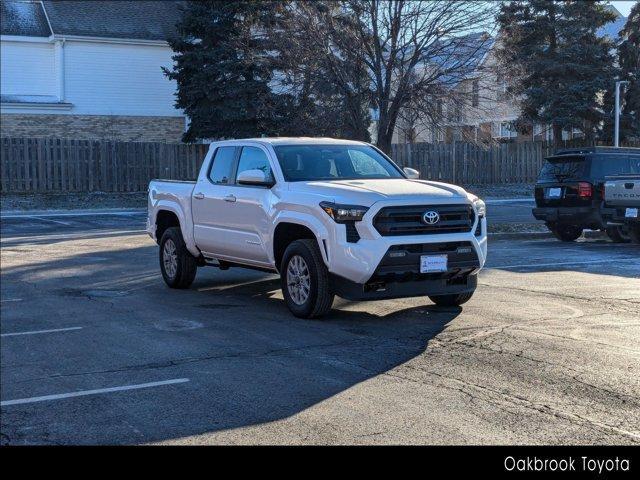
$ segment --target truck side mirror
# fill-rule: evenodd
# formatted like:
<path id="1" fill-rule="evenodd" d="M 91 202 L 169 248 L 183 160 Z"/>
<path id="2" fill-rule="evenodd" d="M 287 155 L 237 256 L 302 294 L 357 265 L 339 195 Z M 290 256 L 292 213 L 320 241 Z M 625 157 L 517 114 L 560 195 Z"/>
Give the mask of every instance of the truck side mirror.
<path id="1" fill-rule="evenodd" d="M 404 167 L 403 170 L 406 175 L 409 179 L 419 179 L 420 177 L 420 172 L 414 169 L 408 167 Z"/>
<path id="2" fill-rule="evenodd" d="M 269 178 L 263 170 L 255 169 L 250 170 L 246 170 L 239 173 L 237 177 L 237 183 L 243 185 L 249 185 L 258 186 L 269 187 L 273 186 L 274 182 Z"/>

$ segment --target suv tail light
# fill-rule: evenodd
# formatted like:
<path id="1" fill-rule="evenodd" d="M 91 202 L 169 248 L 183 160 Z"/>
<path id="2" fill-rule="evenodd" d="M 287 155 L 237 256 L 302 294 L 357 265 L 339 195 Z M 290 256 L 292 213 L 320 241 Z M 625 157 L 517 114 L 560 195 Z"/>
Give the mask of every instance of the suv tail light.
<path id="1" fill-rule="evenodd" d="M 593 194 L 593 188 L 591 184 L 587 182 L 579 182 L 578 187 L 578 196 L 581 198 L 591 198 Z"/>

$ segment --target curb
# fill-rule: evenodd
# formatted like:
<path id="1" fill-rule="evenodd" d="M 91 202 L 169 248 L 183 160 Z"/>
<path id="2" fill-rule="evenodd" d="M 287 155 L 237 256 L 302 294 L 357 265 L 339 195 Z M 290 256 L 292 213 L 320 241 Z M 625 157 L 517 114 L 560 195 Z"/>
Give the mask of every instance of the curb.
<path id="1" fill-rule="evenodd" d="M 487 237 L 498 237 L 495 239 L 507 239 L 548 238 L 555 238 L 551 232 L 528 232 L 489 232 Z M 582 236 L 587 239 L 604 239 L 608 238 L 606 233 L 598 231 L 585 231 Z"/>
<path id="2" fill-rule="evenodd" d="M 551 238 L 554 236 L 549 232 L 526 232 L 489 232 L 487 237 L 498 237 L 495 239 L 502 239 L 541 238 Z"/>

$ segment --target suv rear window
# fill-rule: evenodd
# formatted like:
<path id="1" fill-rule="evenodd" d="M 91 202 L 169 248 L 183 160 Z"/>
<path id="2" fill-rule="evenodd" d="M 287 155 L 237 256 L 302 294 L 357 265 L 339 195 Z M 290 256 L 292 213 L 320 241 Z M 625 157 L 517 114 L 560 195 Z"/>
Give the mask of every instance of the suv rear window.
<path id="1" fill-rule="evenodd" d="M 570 179 L 583 179 L 588 173 L 588 163 L 584 156 L 568 156 L 563 158 L 547 159 L 545 162 L 539 175 L 539 181 L 552 181 L 552 182 Z"/>

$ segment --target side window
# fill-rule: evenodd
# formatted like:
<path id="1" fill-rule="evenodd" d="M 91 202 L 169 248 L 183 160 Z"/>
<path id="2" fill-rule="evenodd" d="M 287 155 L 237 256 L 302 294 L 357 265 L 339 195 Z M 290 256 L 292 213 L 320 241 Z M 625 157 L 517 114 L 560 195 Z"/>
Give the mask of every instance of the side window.
<path id="1" fill-rule="evenodd" d="M 261 148 L 247 146 L 249 147 L 243 147 L 240 157 L 237 170 L 238 174 L 244 171 L 251 170 L 261 170 L 265 173 L 267 180 L 274 180 L 268 158 Z"/>
<path id="2" fill-rule="evenodd" d="M 233 162 L 234 160 L 236 147 L 228 146 L 230 147 L 219 147 L 216 151 L 208 176 L 211 181 L 216 184 L 229 184 L 232 176 Z"/>

